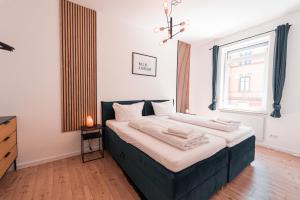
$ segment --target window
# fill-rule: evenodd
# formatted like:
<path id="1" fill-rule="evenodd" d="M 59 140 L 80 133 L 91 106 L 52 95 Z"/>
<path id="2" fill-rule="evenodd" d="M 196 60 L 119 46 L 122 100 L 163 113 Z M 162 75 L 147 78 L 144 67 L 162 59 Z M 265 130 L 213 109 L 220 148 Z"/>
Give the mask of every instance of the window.
<path id="1" fill-rule="evenodd" d="M 267 92 L 268 75 L 269 47 L 269 37 L 265 37 L 263 38 L 257 39 L 240 44 L 223 48 L 221 55 L 221 68 L 220 104 L 220 108 L 224 110 L 228 110 L 252 112 L 266 112 Z"/>
<path id="2" fill-rule="evenodd" d="M 241 78 L 240 76 L 239 91 L 242 92 L 249 92 L 250 90 L 250 76 L 242 76 Z"/>

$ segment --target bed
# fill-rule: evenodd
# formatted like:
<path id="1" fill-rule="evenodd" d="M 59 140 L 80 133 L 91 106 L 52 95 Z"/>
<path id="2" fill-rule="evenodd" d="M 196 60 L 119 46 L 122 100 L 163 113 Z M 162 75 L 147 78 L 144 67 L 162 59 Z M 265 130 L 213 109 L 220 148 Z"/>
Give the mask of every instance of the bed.
<path id="1" fill-rule="evenodd" d="M 254 132 L 252 128 L 247 126 L 241 125 L 238 130 L 228 133 L 223 131 L 197 126 L 198 127 L 205 132 L 210 134 L 225 139 L 229 155 L 228 178 L 228 183 L 232 180 L 237 176 L 254 160 L 255 154 L 255 136 Z M 195 125 L 190 125 L 193 126 Z"/>
<path id="2" fill-rule="evenodd" d="M 185 199 L 189 200 L 196 199 L 208 199 L 217 191 L 226 184 L 228 169 L 228 152 L 224 143 L 223 148 L 210 157 L 200 161 L 184 169 L 177 172 L 174 172 L 168 169 L 164 166 L 139 149 L 121 139 L 116 132 L 106 126 L 106 121 L 114 118 L 114 112 L 112 108 L 113 102 L 101 102 L 102 114 L 102 123 L 104 127 L 104 134 L 105 147 L 108 152 L 110 152 L 113 158 L 118 164 L 133 184 L 146 199 L 150 200 L 154 199 L 167 200 L 181 200 Z M 155 114 L 151 105 L 151 101 L 145 101 L 143 112 L 144 116 Z M 120 104 L 131 104 L 142 101 L 119 101 Z"/>
<path id="3" fill-rule="evenodd" d="M 229 181 L 239 174 L 243 169 L 251 163 L 254 158 L 254 150 L 255 136 L 248 137 L 240 143 L 229 147 L 224 139 L 221 140 L 225 143 L 221 145 L 220 138 L 212 135 L 213 140 L 219 145 L 216 152 L 210 152 L 210 156 L 195 162 L 185 161 L 185 165 L 177 165 L 168 160 L 166 154 L 161 155 L 161 159 L 158 159 L 151 151 L 151 145 L 148 145 L 148 150 L 142 149 L 134 138 L 127 138 L 122 134 L 127 132 L 122 130 L 125 126 L 114 124 L 113 126 L 114 112 L 112 106 L 114 102 L 101 102 L 104 145 L 104 146 L 124 172 L 136 189 L 147 199 L 175 200 L 188 199 L 207 199 L 211 196 Z M 150 101 L 146 100 L 138 100 L 136 101 L 117 101 L 117 103 L 124 104 L 130 104 L 144 101 L 143 116 L 155 115 Z M 180 158 L 185 156 L 174 153 Z M 161 102 L 165 100 L 155 100 L 155 102 Z M 175 156 L 173 160 L 178 161 Z"/>

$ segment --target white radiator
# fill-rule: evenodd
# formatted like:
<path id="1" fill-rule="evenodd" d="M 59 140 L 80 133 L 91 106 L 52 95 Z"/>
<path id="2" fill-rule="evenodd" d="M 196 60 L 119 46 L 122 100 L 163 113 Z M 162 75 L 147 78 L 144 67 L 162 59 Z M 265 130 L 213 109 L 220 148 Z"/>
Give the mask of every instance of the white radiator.
<path id="1" fill-rule="evenodd" d="M 233 119 L 236 120 L 241 121 L 244 125 L 252 127 L 255 132 L 256 140 L 258 141 L 262 141 L 264 140 L 265 124 L 265 116 L 263 115 L 245 114 L 234 113 L 220 112 L 220 117 L 225 118 Z"/>

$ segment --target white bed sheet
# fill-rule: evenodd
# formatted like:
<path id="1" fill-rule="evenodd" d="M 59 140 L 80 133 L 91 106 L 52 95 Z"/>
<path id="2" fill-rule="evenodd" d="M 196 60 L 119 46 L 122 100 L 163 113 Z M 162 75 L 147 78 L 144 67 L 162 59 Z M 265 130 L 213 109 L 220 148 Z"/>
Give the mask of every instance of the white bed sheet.
<path id="1" fill-rule="evenodd" d="M 119 122 L 115 120 L 107 120 L 106 125 L 114 131 L 121 139 L 130 144 L 134 146 L 145 153 L 153 159 L 170 170 L 174 172 L 178 172 L 200 161 L 210 157 L 222 149 L 226 147 L 226 143 L 224 139 L 211 135 L 206 135 L 209 139 L 209 143 L 201 145 L 198 147 L 187 151 L 183 151 L 165 143 L 157 139 L 128 126 L 128 122 Z"/>

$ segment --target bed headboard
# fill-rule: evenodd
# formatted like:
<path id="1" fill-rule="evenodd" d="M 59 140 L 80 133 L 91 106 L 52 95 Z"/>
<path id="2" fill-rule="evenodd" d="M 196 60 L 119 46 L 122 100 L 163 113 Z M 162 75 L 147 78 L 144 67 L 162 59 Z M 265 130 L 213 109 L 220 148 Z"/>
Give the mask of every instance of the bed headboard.
<path id="1" fill-rule="evenodd" d="M 105 123 L 106 121 L 111 119 L 115 119 L 115 115 L 113 107 L 112 108 L 113 103 L 117 103 L 125 105 L 127 105 L 140 102 L 144 102 L 144 107 L 142 113 L 143 116 L 152 115 L 154 115 L 154 111 L 151 102 L 160 102 L 169 101 L 167 100 L 130 100 L 128 101 L 102 101 L 101 104 L 102 123 L 102 126 L 105 127 Z M 173 102 L 174 104 L 174 101 Z"/>

